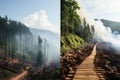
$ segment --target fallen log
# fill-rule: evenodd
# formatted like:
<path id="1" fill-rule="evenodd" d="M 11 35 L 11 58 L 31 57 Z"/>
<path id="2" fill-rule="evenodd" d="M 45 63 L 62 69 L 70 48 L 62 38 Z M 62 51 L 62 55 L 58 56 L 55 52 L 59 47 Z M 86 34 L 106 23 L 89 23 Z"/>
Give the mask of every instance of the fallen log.
<path id="1" fill-rule="evenodd" d="M 0 67 L 4 69 L 8 70 L 15 73 L 18 73 L 18 71 L 11 68 L 4 65 L 0 64 Z"/>

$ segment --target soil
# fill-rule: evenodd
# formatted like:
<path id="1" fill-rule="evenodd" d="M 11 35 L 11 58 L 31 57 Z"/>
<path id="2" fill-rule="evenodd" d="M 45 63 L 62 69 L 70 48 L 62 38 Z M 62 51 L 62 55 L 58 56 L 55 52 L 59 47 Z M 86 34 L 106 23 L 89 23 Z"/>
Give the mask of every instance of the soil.
<path id="1" fill-rule="evenodd" d="M 97 45 L 97 54 L 95 60 L 95 65 L 96 67 L 100 67 L 106 71 L 106 73 L 104 73 L 105 79 L 108 80 L 120 80 L 120 52 L 116 51 L 109 43 L 101 43 Z"/>

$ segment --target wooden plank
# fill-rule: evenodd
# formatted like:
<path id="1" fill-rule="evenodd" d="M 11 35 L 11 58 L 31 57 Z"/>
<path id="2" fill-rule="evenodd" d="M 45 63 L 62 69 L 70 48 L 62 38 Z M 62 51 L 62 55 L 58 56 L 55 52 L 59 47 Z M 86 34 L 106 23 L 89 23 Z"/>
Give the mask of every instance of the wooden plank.
<path id="1" fill-rule="evenodd" d="M 96 73 L 92 71 L 80 71 L 75 73 L 77 74 L 75 75 L 96 75 Z"/>
<path id="2" fill-rule="evenodd" d="M 71 78 L 67 77 L 66 76 L 65 80 L 71 80 Z"/>
<path id="3" fill-rule="evenodd" d="M 77 71 L 90 71 L 94 69 L 86 69 L 78 68 Z"/>
<path id="4" fill-rule="evenodd" d="M 69 74 L 74 74 L 76 72 L 74 71 L 69 71 Z"/>
<path id="5" fill-rule="evenodd" d="M 99 78 L 95 75 L 76 75 L 75 74 L 74 79 L 80 78 L 91 79 L 97 79 Z"/>
<path id="6" fill-rule="evenodd" d="M 72 79 L 75 80 L 92 80 L 88 78 L 84 79 L 86 78 L 84 78 L 81 78 L 77 79 Z M 96 79 L 92 79 L 93 80 L 100 80 L 98 79 L 94 78 Z"/>

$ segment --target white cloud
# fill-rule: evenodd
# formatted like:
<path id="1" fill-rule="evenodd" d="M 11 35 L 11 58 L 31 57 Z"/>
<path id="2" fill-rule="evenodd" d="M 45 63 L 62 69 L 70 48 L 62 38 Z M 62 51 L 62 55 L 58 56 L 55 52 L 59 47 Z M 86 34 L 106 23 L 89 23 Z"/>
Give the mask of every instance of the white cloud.
<path id="1" fill-rule="evenodd" d="M 54 25 L 49 22 L 51 21 L 49 21 L 45 11 L 43 10 L 38 11 L 40 12 L 36 12 L 32 14 L 27 16 L 28 17 L 23 18 L 22 23 L 23 23 L 29 27 L 31 28 L 35 28 L 44 30 L 48 30 L 54 32 L 55 33 L 59 33 L 60 32 L 59 29 L 57 29 Z"/>
<path id="2" fill-rule="evenodd" d="M 118 19 L 120 22 L 120 0 L 79 0 L 79 1 L 81 8 L 85 9 L 84 10 L 95 18 L 104 18 L 113 20 L 117 21 Z"/>

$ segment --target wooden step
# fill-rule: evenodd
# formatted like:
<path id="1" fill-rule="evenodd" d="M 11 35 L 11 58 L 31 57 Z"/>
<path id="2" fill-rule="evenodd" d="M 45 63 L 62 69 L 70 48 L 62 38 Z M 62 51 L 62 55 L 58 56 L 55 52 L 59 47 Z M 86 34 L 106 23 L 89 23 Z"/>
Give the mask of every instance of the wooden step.
<path id="1" fill-rule="evenodd" d="M 76 72 L 72 70 L 68 72 L 70 73 L 68 74 L 74 74 Z"/>
<path id="2" fill-rule="evenodd" d="M 95 73 L 98 75 L 102 75 L 102 73 Z"/>
<path id="3" fill-rule="evenodd" d="M 67 77 L 66 76 L 65 80 L 71 80 L 71 78 Z"/>
<path id="4" fill-rule="evenodd" d="M 82 74 L 87 75 L 95 75 L 97 74 L 93 71 L 76 71 L 76 75 L 84 75 Z"/>
<path id="5" fill-rule="evenodd" d="M 73 77 L 75 75 L 71 74 L 66 75 L 69 77 Z"/>
<path id="6" fill-rule="evenodd" d="M 99 78 L 104 78 L 104 76 L 102 75 L 98 75 Z"/>
<path id="7" fill-rule="evenodd" d="M 106 80 L 103 78 L 99 78 L 99 80 Z"/>
<path id="8" fill-rule="evenodd" d="M 90 71 L 94 69 L 84 69 L 78 68 L 77 71 Z"/>
<path id="9" fill-rule="evenodd" d="M 97 79 L 99 78 L 95 75 L 76 75 L 75 74 L 74 79 L 81 79 L 79 78 L 86 79 Z"/>
<path id="10" fill-rule="evenodd" d="M 100 79 L 95 79 L 97 78 L 93 79 L 88 78 L 84 79 L 86 78 L 80 78 L 78 79 L 72 79 L 75 80 L 98 80 Z"/>

